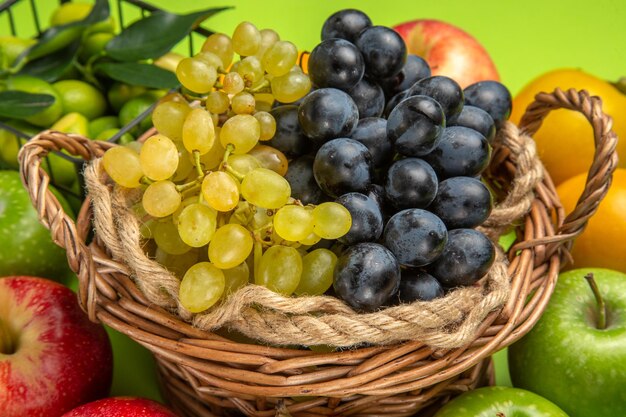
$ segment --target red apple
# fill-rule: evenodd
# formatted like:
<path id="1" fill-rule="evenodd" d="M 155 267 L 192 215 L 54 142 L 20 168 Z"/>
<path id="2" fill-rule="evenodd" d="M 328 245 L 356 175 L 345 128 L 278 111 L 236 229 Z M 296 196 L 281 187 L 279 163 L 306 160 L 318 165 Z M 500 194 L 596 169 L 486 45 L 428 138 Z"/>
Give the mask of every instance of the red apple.
<path id="1" fill-rule="evenodd" d="M 89 403 L 80 406 L 63 415 L 62 417 L 110 417 L 114 416 L 133 417 L 177 417 L 174 413 L 169 410 L 159 403 L 151 400 L 135 397 L 112 397 L 102 399 Z"/>
<path id="2" fill-rule="evenodd" d="M 406 42 L 408 53 L 419 55 L 429 63 L 433 75 L 444 75 L 454 79 L 462 88 L 479 81 L 490 80 L 499 81 L 499 76 L 495 66 L 490 56 L 483 46 L 473 37 L 466 32 L 455 26 L 442 21 L 427 19 L 417 19 L 393 27 Z"/>
<path id="3" fill-rule="evenodd" d="M 102 326 L 91 322 L 79 306 L 75 293 L 60 284 L 46 279 L 22 276 L 0 278 L 0 417 L 57 417 L 79 405 L 108 395 L 112 378 L 112 349 L 106 332 Z"/>

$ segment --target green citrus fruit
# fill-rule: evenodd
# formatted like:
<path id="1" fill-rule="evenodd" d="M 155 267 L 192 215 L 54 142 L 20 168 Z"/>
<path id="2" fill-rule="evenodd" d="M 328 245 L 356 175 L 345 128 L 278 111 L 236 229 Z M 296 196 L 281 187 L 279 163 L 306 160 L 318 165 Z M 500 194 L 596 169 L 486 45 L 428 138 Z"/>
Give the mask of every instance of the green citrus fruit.
<path id="1" fill-rule="evenodd" d="M 8 69 L 19 55 L 36 42 L 34 39 L 24 39 L 13 36 L 0 36 L 0 69 Z"/>
<path id="2" fill-rule="evenodd" d="M 68 2 L 62 4 L 53 11 L 50 20 L 50 25 L 53 26 L 63 25 L 84 19 L 91 11 L 93 7 L 93 4 L 80 2 Z M 115 21 L 110 15 L 108 18 L 101 22 L 96 23 L 87 29 L 87 33 L 105 32 L 114 33 L 115 31 Z"/>
<path id="3" fill-rule="evenodd" d="M 103 131 L 95 137 L 96 140 L 107 141 L 115 135 L 121 129 L 115 128 L 111 128 Z M 117 142 L 121 144 L 125 144 L 135 141 L 134 137 L 128 132 L 121 136 Z"/>
<path id="4" fill-rule="evenodd" d="M 97 138 L 100 134 L 102 132 L 109 129 L 116 129 L 120 128 L 117 116 L 103 116 L 89 122 L 89 138 Z"/>
<path id="5" fill-rule="evenodd" d="M 53 124 L 63 113 L 63 106 L 61 98 L 58 92 L 52 85 L 45 81 L 38 78 L 26 75 L 17 75 L 6 80 L 6 84 L 7 90 L 15 90 L 38 94 L 49 94 L 55 98 L 54 103 L 44 110 L 34 115 L 23 119 L 32 124 L 41 127 L 47 127 Z"/>
<path id="6" fill-rule="evenodd" d="M 137 118 L 156 102 L 156 98 L 150 95 L 142 95 L 132 99 L 125 103 L 120 110 L 119 115 L 119 120 L 121 127 L 125 126 Z M 133 136 L 138 136 L 150 128 L 152 125 L 151 115 L 146 116 L 148 117 L 143 118 L 141 122 L 130 130 Z"/>
<path id="7" fill-rule="evenodd" d="M 87 36 L 84 40 L 82 44 L 79 52 L 78 57 L 81 62 L 86 63 L 92 56 L 96 56 L 100 54 L 104 49 L 106 45 L 114 36 L 113 34 L 106 32 L 98 32 Z"/>
<path id="8" fill-rule="evenodd" d="M 61 98 L 63 104 L 64 114 L 68 114 L 74 112 L 80 113 L 90 120 L 97 118 L 105 114 L 107 107 L 107 103 L 105 97 L 97 88 L 86 82 L 78 80 L 64 80 L 54 83 L 54 87 L 58 92 Z"/>
<path id="9" fill-rule="evenodd" d="M 86 117 L 80 113 L 76 112 L 72 112 L 65 115 L 60 119 L 54 123 L 51 129 L 59 131 L 65 133 L 78 134 L 84 136 L 88 136 L 89 132 L 88 125 L 89 123 Z"/>
<path id="10" fill-rule="evenodd" d="M 130 100 L 141 95 L 147 91 L 146 87 L 139 86 L 135 86 L 117 82 L 116 81 L 109 89 L 107 93 L 108 102 L 113 110 L 118 114 L 120 110 L 125 103 Z"/>

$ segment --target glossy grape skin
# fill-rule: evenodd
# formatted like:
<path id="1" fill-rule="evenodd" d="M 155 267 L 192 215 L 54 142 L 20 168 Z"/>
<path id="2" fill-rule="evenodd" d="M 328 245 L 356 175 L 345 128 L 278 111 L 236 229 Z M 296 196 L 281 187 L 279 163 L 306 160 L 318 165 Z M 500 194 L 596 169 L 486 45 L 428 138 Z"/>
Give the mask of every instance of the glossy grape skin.
<path id="1" fill-rule="evenodd" d="M 313 166 L 313 171 L 315 179 L 320 188 L 328 195 L 334 198 L 349 192 L 364 192 L 371 183 L 371 156 L 366 146 L 356 140 L 345 138 L 338 138 L 325 143 L 316 154 Z"/>
<path id="2" fill-rule="evenodd" d="M 428 209 L 442 219 L 448 230 L 462 228 L 473 228 L 480 225 L 488 218 L 493 206 L 492 196 L 489 190 L 480 180 L 469 177 L 453 177 L 439 183 L 439 188 L 436 197 Z"/>
<path id="3" fill-rule="evenodd" d="M 189 268 L 181 281 L 179 294 L 181 304 L 192 313 L 199 313 L 213 306 L 221 297 L 224 291 L 225 285 L 225 280 L 223 272 L 214 265 L 207 262 L 200 262 Z"/>
<path id="4" fill-rule="evenodd" d="M 496 131 L 495 123 L 492 117 L 485 111 L 475 106 L 465 105 L 460 113 L 455 117 L 448 121 L 447 126 L 461 126 L 473 129 L 481 133 L 491 145 L 495 137 Z"/>
<path id="5" fill-rule="evenodd" d="M 287 203 L 291 195 L 291 189 L 287 180 L 276 172 L 265 168 L 257 168 L 248 173 L 244 178 L 241 184 L 241 194 L 246 200 L 254 205 L 268 209 L 278 209 Z"/>
<path id="6" fill-rule="evenodd" d="M 441 106 L 432 98 L 422 95 L 409 97 L 399 103 L 391 112 L 387 121 L 387 134 L 397 153 L 407 156 L 422 156 L 428 154 L 436 147 L 440 140 L 445 126 L 445 117 Z"/>
<path id="7" fill-rule="evenodd" d="M 348 137 L 357 125 L 359 118 L 358 108 L 350 96 L 346 93 L 340 90 L 333 88 L 322 88 L 309 93 L 302 101 L 298 109 L 298 119 L 303 132 L 308 137 L 318 146 L 319 146 L 331 139 L 342 137 Z"/>
<path id="8" fill-rule="evenodd" d="M 267 144 L 281 151 L 287 156 L 291 158 L 306 154 L 311 149 L 311 143 L 300 127 L 298 119 L 298 106 L 294 105 L 281 105 L 271 110 L 270 113 L 274 118 L 276 123 L 276 130 L 273 137 Z"/>
<path id="9" fill-rule="evenodd" d="M 312 211 L 313 219 L 314 223 L 313 228 L 314 233 L 323 239 L 332 240 L 338 239 L 345 235 L 350 230 L 352 223 L 351 213 L 342 205 L 334 202 L 325 202 L 316 206 Z"/>
<path id="10" fill-rule="evenodd" d="M 387 120 L 377 117 L 370 117 L 360 119 L 350 138 L 359 141 L 367 147 L 371 155 L 373 168 L 379 168 L 387 165 L 392 160 L 394 152 L 392 144 L 387 135 Z"/>
<path id="11" fill-rule="evenodd" d="M 118 184 L 124 187 L 131 188 L 136 188 L 141 185 L 140 181 L 144 174 L 141 165 L 139 154 L 134 150 L 128 147 L 122 146 L 118 146 L 109 149 L 104 153 L 102 161 L 103 167 L 109 176 Z"/>
<path id="12" fill-rule="evenodd" d="M 398 298 L 401 303 L 410 303 L 417 300 L 424 301 L 430 301 L 436 298 L 442 297 L 445 294 L 443 288 L 437 279 L 428 273 L 418 269 L 403 269 L 401 272 L 401 280 L 398 292 Z"/>
<path id="13" fill-rule="evenodd" d="M 352 245 L 356 243 L 377 241 L 383 233 L 383 217 L 378 203 L 372 198 L 362 193 L 353 192 L 342 195 L 334 201 L 348 209 L 352 218 L 352 224 L 348 233 L 338 239 L 342 243 L 348 245 Z"/>
<path id="14" fill-rule="evenodd" d="M 308 72 L 313 85 L 318 88 L 325 88 L 330 87 L 344 90 L 348 90 L 352 88 L 362 79 L 365 69 L 365 65 L 361 54 L 355 45 L 345 39 L 333 38 L 323 41 L 314 48 L 309 57 L 308 66 Z"/>
<path id="15" fill-rule="evenodd" d="M 444 129 L 442 135 L 441 140 L 433 151 L 423 157 L 434 169 L 440 181 L 451 177 L 460 176 L 466 176 L 473 177 L 478 175 L 488 166 L 491 154 L 491 147 L 484 136 L 478 132 L 472 129 L 460 126 L 453 126 Z"/>
<path id="16" fill-rule="evenodd" d="M 436 198 L 438 187 L 438 180 L 435 172 L 429 164 L 423 160 L 418 158 L 405 158 L 397 161 L 392 164 L 388 170 L 384 186 L 386 199 L 397 209 L 418 208 L 425 208 Z"/>
<path id="17" fill-rule="evenodd" d="M 376 202 L 378 205 L 384 218 L 388 217 L 389 213 L 395 214 L 395 210 L 386 197 L 383 185 L 372 183 L 365 194 Z"/>
<path id="18" fill-rule="evenodd" d="M 227 224 L 218 228 L 214 234 L 208 246 L 208 255 L 211 262 L 220 269 L 228 269 L 233 268 L 245 261 L 251 252 L 254 242 L 250 231 L 238 224 Z"/>
<path id="19" fill-rule="evenodd" d="M 456 229 L 450 231 L 448 235 L 448 241 L 440 258 L 432 264 L 428 266 L 428 272 L 438 279 L 443 286 L 448 288 L 460 286 L 466 286 L 471 285 L 477 281 L 486 274 L 495 260 L 495 249 L 493 243 L 482 233 L 473 229 Z"/>
<path id="20" fill-rule="evenodd" d="M 391 77 L 400 72 L 405 63 L 407 55 L 407 49 L 403 39 L 397 32 L 390 28 L 383 26 L 372 26 L 360 32 L 355 42 L 356 45 L 363 55 L 367 74 L 371 75 L 374 79 L 387 78 Z"/>
<path id="21" fill-rule="evenodd" d="M 512 108 L 512 98 L 508 89 L 502 84 L 496 81 L 481 81 L 468 86 L 464 90 L 465 100 L 465 104 L 478 107 L 486 111 L 496 123 L 501 122 L 509 118 Z"/>
<path id="22" fill-rule="evenodd" d="M 282 176 L 284 176 L 288 169 L 288 161 L 285 155 L 277 149 L 266 145 L 258 145 L 249 151 L 248 155 L 251 155 L 259 161 L 262 167 L 272 170 Z"/>
<path id="23" fill-rule="evenodd" d="M 408 97 L 408 90 L 406 90 L 398 93 L 394 95 L 394 96 L 387 100 L 384 111 L 383 112 L 383 117 L 388 119 L 388 118 L 391 113 L 399 103 Z"/>
<path id="24" fill-rule="evenodd" d="M 401 265 L 409 267 L 420 267 L 431 263 L 440 256 L 444 249 L 448 234 L 444 223 L 435 215 L 428 211 L 421 209 L 406 209 L 395 214 L 391 217 L 385 226 L 383 237 L 384 244 L 395 256 Z"/>
<path id="25" fill-rule="evenodd" d="M 426 60 L 417 55 L 409 54 L 405 63 L 400 72 L 391 77 L 378 80 L 379 85 L 381 86 L 385 94 L 387 100 L 399 93 L 408 89 L 418 81 L 431 76 L 431 70 Z"/>
<path id="26" fill-rule="evenodd" d="M 320 248 L 307 253 L 302 260 L 303 268 L 301 278 L 298 286 L 294 292 L 297 295 L 322 295 L 332 286 L 334 269 L 337 261 L 337 257 L 331 250 Z"/>
<path id="27" fill-rule="evenodd" d="M 294 160 L 289 164 L 287 172 L 285 176 L 291 187 L 291 196 L 296 199 L 301 201 L 303 205 L 312 204 L 320 204 L 324 199 L 324 193 L 319 187 L 315 179 L 313 172 L 313 167 L 314 157 L 309 155 L 304 155 Z"/>
<path id="28" fill-rule="evenodd" d="M 409 96 L 424 95 L 433 98 L 440 104 L 445 114 L 446 120 L 460 113 L 464 103 L 464 96 L 463 91 L 459 84 L 451 78 L 444 76 L 433 76 L 417 81 L 409 90 Z"/>
<path id="29" fill-rule="evenodd" d="M 371 20 L 366 14 L 359 10 L 353 9 L 345 9 L 336 12 L 327 18 L 323 25 L 321 33 L 321 39 L 325 40 L 333 38 L 339 38 L 354 42 L 359 33 L 366 28 L 372 26 Z"/>
<path id="30" fill-rule="evenodd" d="M 273 291 L 287 296 L 291 295 L 298 286 L 302 273 L 302 257 L 295 248 L 281 245 L 275 245 L 267 249 L 260 260 L 258 270 L 255 274 L 255 284 L 262 285 Z"/>
<path id="31" fill-rule="evenodd" d="M 381 116 L 385 106 L 385 99 L 383 90 L 378 84 L 367 77 L 363 77 L 354 87 L 347 91 L 357 106 L 360 118 L 375 117 Z"/>
<path id="32" fill-rule="evenodd" d="M 382 306 L 397 292 L 400 282 L 400 268 L 394 255 L 385 247 L 376 243 L 367 242 L 354 245 L 346 249 L 338 258 L 334 273 L 333 287 L 337 295 L 353 308 L 365 312 L 372 312 Z"/>

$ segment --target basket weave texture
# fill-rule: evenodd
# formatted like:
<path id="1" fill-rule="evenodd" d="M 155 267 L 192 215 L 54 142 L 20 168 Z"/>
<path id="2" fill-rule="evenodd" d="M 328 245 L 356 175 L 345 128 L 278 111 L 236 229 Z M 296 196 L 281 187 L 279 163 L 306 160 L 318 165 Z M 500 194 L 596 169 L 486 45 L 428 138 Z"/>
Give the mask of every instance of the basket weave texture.
<path id="1" fill-rule="evenodd" d="M 573 240 L 584 228 L 610 186 L 610 176 L 616 167 L 616 136 L 611 129 L 612 118 L 602 113 L 601 100 L 583 91 L 557 91 L 539 94 L 535 102 L 529 106 L 519 128 L 508 122 L 499 126 L 488 178 L 496 188 L 505 191 L 484 229 L 494 239 L 510 226 L 511 219 L 519 219 L 515 224 L 518 240 L 483 281 L 483 286 L 468 289 L 477 293 L 465 310 L 454 303 L 454 297 L 439 305 L 426 303 L 389 308 L 371 315 L 359 315 L 338 306 L 337 302 L 317 300 L 313 309 L 252 287 L 253 295 L 242 292 L 241 300 L 222 309 L 217 317 L 194 319 L 179 309 L 160 288 L 152 295 L 136 278 L 142 265 L 128 265 L 99 235 L 106 229 L 96 227 L 95 237 L 87 244 L 95 217 L 89 194 L 75 222 L 66 214 L 48 188 L 49 179 L 39 163 L 50 150 L 65 150 L 90 162 L 114 145 L 51 131 L 43 132 L 24 145 L 19 155 L 22 178 L 43 224 L 50 229 L 56 243 L 66 248 L 69 264 L 79 277 L 79 301 L 92 320 L 100 321 L 129 336 L 155 353 L 167 399 L 185 416 L 254 415 L 254 416 L 293 415 L 293 416 L 336 415 L 373 416 L 373 415 L 409 416 L 431 404 L 446 402 L 450 397 L 485 382 L 489 356 L 518 339 L 536 323 L 550 298 L 562 262 L 570 260 L 568 252 Z M 596 150 L 587 183 L 576 208 L 566 218 L 550 179 L 535 158 L 532 136 L 551 109 L 565 108 L 582 112 L 593 127 Z M 240 342 L 222 331 L 215 333 L 207 330 L 227 324 L 248 335 L 263 330 L 262 338 L 276 344 L 298 342 L 299 345 L 333 344 L 341 346 L 367 341 L 373 345 L 324 353 L 294 347 L 274 347 Z M 435 324 L 445 311 L 454 310 L 459 317 L 453 326 Z M 421 331 L 419 337 L 406 337 L 407 325 L 410 331 Z M 291 342 L 280 337 L 289 333 Z M 123 251 L 126 240 L 118 241 Z M 258 308 L 259 302 L 272 308 Z"/>

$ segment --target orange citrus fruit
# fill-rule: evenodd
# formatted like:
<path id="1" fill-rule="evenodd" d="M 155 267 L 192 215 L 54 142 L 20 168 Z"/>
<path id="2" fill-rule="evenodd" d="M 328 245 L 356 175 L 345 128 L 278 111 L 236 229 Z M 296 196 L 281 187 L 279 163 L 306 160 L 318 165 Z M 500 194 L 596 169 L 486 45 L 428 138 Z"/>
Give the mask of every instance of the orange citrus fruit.
<path id="1" fill-rule="evenodd" d="M 594 152 L 593 135 L 591 125 L 581 113 L 572 110 L 560 109 L 549 113 L 538 132 L 533 135 L 540 156 L 546 168 L 557 185 L 569 178 L 581 173 L 587 172 L 591 164 Z M 526 108 L 533 100 L 535 95 L 540 92 L 551 92 L 557 87 L 565 90 L 572 88 L 579 90 L 584 89 L 602 99 L 604 112 L 613 118 L 613 127 L 619 138 L 623 138 L 618 144 L 619 167 L 626 167 L 626 96 L 609 83 L 592 75 L 576 69 L 559 69 L 544 74 L 529 83 L 517 94 L 513 101 L 513 108 L 510 120 L 518 125 Z"/>
<path id="2" fill-rule="evenodd" d="M 589 221 L 585 230 L 575 241 L 572 252 L 574 264 L 567 267 L 572 268 L 595 267 L 612 269 L 626 273 L 626 169 L 616 169 L 611 186 L 607 194 L 600 204 L 596 213 Z M 584 187 L 587 174 L 580 174 L 564 182 L 557 187 L 557 192 L 567 213 L 571 213 Z"/>

